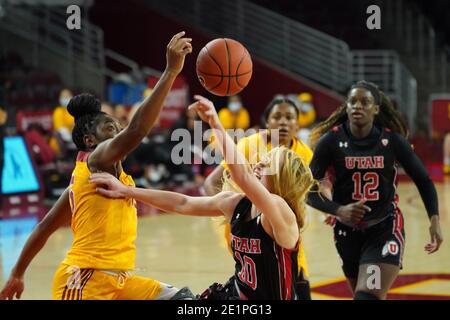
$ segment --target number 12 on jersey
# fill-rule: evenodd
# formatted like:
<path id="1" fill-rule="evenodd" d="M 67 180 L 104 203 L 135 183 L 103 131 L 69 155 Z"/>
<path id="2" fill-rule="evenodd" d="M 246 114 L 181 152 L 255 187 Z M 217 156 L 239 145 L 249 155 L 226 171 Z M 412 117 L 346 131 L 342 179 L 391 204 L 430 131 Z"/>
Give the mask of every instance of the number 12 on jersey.
<path id="1" fill-rule="evenodd" d="M 368 172 L 364 173 L 356 172 L 352 175 L 352 179 L 354 183 L 354 190 L 352 194 L 352 199 L 355 200 L 367 199 L 369 201 L 374 201 L 379 200 L 379 193 L 377 189 L 379 185 L 379 177 L 377 173 L 373 172 Z"/>

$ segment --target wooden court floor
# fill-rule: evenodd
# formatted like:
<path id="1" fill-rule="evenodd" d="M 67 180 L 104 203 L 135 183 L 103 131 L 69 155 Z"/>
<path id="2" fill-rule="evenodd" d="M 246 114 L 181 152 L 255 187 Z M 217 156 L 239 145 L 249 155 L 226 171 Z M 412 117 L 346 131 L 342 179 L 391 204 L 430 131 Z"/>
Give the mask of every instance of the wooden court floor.
<path id="1" fill-rule="evenodd" d="M 233 274 L 233 261 L 226 247 L 221 221 L 208 218 L 188 217 L 171 214 L 166 214 L 140 218 L 138 228 L 136 274 L 153 278 L 179 287 L 188 286 L 197 294 L 214 282 L 224 282 Z M 405 217 L 406 239 L 404 266 L 399 281 L 391 291 L 390 299 L 450 299 L 450 182 L 436 184 L 440 202 L 441 224 L 445 242 L 437 253 L 429 256 L 423 249 L 429 240 L 428 219 L 418 192 L 412 183 L 403 183 L 399 185 L 400 206 Z M 313 288 L 313 299 L 348 299 L 338 256 L 333 241 L 331 228 L 323 224 L 323 215 L 308 208 L 307 219 L 307 226 L 303 233 L 305 248 L 309 265 L 310 277 Z M 72 238 L 70 228 L 64 228 L 56 232 L 49 240 L 44 248 L 33 261 L 25 276 L 25 291 L 21 299 L 50 299 L 53 274 L 70 246 Z M 5 221 L 0 221 L 4 230 L 0 234 L 0 287 L 2 287 L 35 221 L 30 221 L 21 226 L 5 226 Z"/>

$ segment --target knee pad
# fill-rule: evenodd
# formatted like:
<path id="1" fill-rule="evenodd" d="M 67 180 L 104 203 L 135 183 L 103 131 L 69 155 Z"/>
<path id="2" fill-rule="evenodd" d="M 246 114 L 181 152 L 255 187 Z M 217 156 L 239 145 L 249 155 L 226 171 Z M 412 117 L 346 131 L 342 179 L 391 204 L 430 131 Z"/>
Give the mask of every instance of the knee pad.
<path id="1" fill-rule="evenodd" d="M 354 296 L 354 300 L 381 300 L 378 297 L 370 293 L 362 291 L 357 291 Z"/>

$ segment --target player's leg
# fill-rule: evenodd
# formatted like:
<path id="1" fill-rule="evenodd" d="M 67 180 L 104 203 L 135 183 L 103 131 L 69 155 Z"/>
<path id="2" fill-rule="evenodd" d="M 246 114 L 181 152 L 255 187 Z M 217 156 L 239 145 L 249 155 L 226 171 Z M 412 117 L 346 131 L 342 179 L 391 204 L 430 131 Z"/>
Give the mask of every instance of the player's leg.
<path id="1" fill-rule="evenodd" d="M 199 300 L 239 300 L 244 299 L 242 300 L 247 300 L 244 296 L 241 297 L 239 293 L 236 288 L 234 276 L 233 276 L 224 284 L 215 283 L 210 286 L 202 293 L 198 297 Z"/>
<path id="2" fill-rule="evenodd" d="M 360 255 L 363 239 L 360 231 L 357 231 L 337 221 L 334 227 L 334 235 L 335 245 L 340 258 L 343 271 L 352 294 L 355 292 L 358 275 L 361 255 Z"/>
<path id="3" fill-rule="evenodd" d="M 382 300 L 386 299 L 387 293 L 390 288 L 397 277 L 400 269 L 397 265 L 381 263 L 369 263 L 360 265 L 357 285 L 354 296 L 354 300 Z"/>
<path id="4" fill-rule="evenodd" d="M 115 278 L 111 276 L 94 269 L 80 269 L 74 266 L 70 266 L 63 264 L 58 269 L 55 274 L 53 282 L 52 298 L 55 300 L 111 300 L 116 299 L 118 293 L 119 287 Z"/>
<path id="5" fill-rule="evenodd" d="M 401 268 L 404 248 L 404 241 L 403 218 L 399 209 L 394 217 L 391 217 L 380 223 L 370 228 L 365 232 L 366 238 L 362 251 L 361 264 L 359 269 L 358 280 L 355 295 L 355 299 L 386 299 L 387 293 L 398 275 Z"/>
<path id="6" fill-rule="evenodd" d="M 149 278 L 137 276 L 129 276 L 131 277 L 124 276 L 124 285 L 118 297 L 119 300 L 191 300 L 195 298 L 191 291 L 186 287 L 179 289 L 171 285 Z"/>

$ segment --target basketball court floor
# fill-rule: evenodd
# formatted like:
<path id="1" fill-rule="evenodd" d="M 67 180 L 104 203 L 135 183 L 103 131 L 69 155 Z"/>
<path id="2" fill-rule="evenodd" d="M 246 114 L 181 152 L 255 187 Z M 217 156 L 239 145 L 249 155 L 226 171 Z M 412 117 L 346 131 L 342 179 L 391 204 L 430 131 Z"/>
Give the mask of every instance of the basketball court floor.
<path id="1" fill-rule="evenodd" d="M 221 220 L 206 218 L 180 216 L 173 214 L 163 214 L 143 217 L 139 219 L 137 244 L 136 274 L 154 278 L 179 287 L 188 286 L 197 294 L 214 282 L 224 282 L 233 274 L 233 261 L 224 241 Z M 405 217 L 406 241 L 404 268 L 389 294 L 390 299 L 450 299 L 450 182 L 436 184 L 439 196 L 441 221 L 444 242 L 440 250 L 429 256 L 424 250 L 424 246 L 430 241 L 428 229 L 429 225 L 427 216 L 416 187 L 410 181 L 399 184 L 400 207 Z M 349 299 L 350 295 L 343 277 L 338 256 L 334 245 L 331 227 L 323 224 L 323 215 L 309 208 L 307 215 L 307 226 L 303 234 L 313 292 L 313 299 Z M 55 233 L 49 240 L 44 248 L 33 261 L 26 274 L 25 281 L 25 289 L 22 299 L 50 299 L 53 274 L 64 257 L 71 244 L 72 236 L 69 228 L 63 228 Z M 0 221 L 0 287 L 3 287 L 9 273 L 23 245 L 37 219 L 23 219 L 19 221 Z"/>

